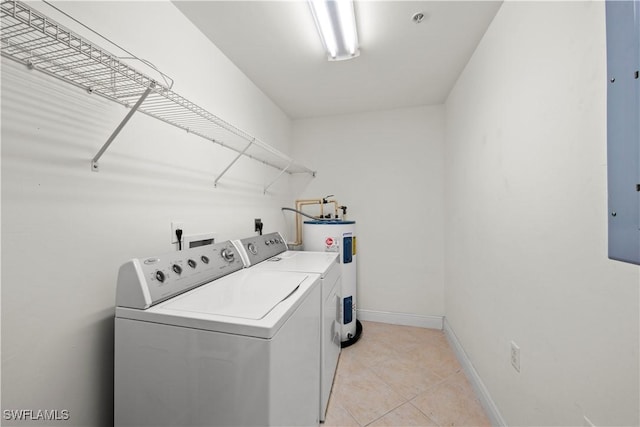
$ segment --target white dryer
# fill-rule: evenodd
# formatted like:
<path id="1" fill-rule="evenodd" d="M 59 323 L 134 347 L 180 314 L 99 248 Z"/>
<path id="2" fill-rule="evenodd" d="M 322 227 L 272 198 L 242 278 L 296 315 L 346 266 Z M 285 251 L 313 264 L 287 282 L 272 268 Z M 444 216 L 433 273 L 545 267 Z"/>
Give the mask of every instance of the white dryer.
<path id="1" fill-rule="evenodd" d="M 320 420 L 324 421 L 330 394 L 341 348 L 341 300 L 340 295 L 342 271 L 337 253 L 296 251 L 288 251 L 286 243 L 279 233 L 273 233 L 266 235 L 252 237 L 233 242 L 242 257 L 244 264 L 252 270 L 277 272 L 308 273 L 321 274 L 322 301 L 321 311 L 322 315 L 320 338 Z"/>
<path id="2" fill-rule="evenodd" d="M 237 250 L 229 241 L 218 244 L 194 248 L 150 258 L 131 260 L 121 267 L 118 278 L 115 329 L 115 361 L 114 406 L 116 426 L 213 426 L 318 425 L 320 342 L 320 275 L 307 273 L 292 274 L 256 269 L 244 269 Z"/>

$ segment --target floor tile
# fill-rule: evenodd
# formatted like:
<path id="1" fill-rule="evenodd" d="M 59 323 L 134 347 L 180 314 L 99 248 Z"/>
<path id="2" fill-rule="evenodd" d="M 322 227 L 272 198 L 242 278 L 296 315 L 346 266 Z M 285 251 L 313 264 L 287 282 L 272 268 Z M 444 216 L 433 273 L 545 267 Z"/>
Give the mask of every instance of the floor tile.
<path id="1" fill-rule="evenodd" d="M 370 369 L 397 392 L 406 399 L 412 399 L 443 379 L 428 367 L 431 367 L 418 358 L 413 358 L 408 355 L 402 355 L 393 359 L 389 359 L 374 366 Z"/>
<path id="2" fill-rule="evenodd" d="M 322 424 L 326 427 L 360 427 L 360 425 L 336 400 L 334 395 L 329 401 L 325 422 Z"/>
<path id="3" fill-rule="evenodd" d="M 344 355 L 357 361 L 357 363 L 364 366 L 372 366 L 385 360 L 397 357 L 401 352 L 394 343 L 390 342 L 389 338 L 382 334 L 375 336 L 363 333 L 362 338 L 355 344 L 342 350 Z"/>
<path id="4" fill-rule="evenodd" d="M 435 346 L 426 346 L 412 350 L 405 356 L 409 359 L 416 365 L 437 375 L 442 378 L 445 378 L 460 371 L 462 369 L 453 351 L 449 347 Z"/>
<path id="5" fill-rule="evenodd" d="M 449 347 L 444 333 L 440 330 L 417 327 L 394 325 L 371 322 L 366 322 L 368 326 L 374 325 L 372 328 L 368 328 L 370 333 L 375 340 L 382 340 L 396 347 L 397 351 L 405 352 L 424 345 L 428 345 L 437 344 L 442 346 Z"/>
<path id="6" fill-rule="evenodd" d="M 439 425 L 425 415 L 410 403 L 406 403 L 390 412 L 369 425 L 369 426 L 374 427 L 408 426 L 421 426 L 426 427 L 437 426 Z"/>
<path id="7" fill-rule="evenodd" d="M 363 334 L 360 340 L 352 346 L 342 349 L 333 385 L 325 427 L 346 426 L 489 426 L 489 421 L 462 370 L 442 331 L 430 329 L 386 324 L 374 322 L 363 322 Z"/>
<path id="8" fill-rule="evenodd" d="M 383 381 L 372 371 L 367 368 L 363 368 L 352 372 L 347 375 L 342 375 L 335 379 L 332 392 L 332 397 L 338 401 L 341 407 L 348 411 L 351 416 L 361 425 L 366 425 L 377 419 L 406 401 L 401 395 L 396 392 L 387 384 Z"/>
<path id="9" fill-rule="evenodd" d="M 464 374 L 461 372 L 451 376 L 444 381 L 432 387 L 412 400 L 411 403 L 417 408 L 441 426 L 490 426 L 490 423 L 473 391 L 464 378 Z"/>

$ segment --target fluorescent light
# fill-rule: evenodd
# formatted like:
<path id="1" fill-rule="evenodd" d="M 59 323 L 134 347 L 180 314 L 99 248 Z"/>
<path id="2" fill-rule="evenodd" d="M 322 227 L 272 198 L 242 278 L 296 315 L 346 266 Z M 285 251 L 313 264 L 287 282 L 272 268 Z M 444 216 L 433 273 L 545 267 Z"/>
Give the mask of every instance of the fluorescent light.
<path id="1" fill-rule="evenodd" d="M 357 33 L 355 19 L 353 0 L 309 0 L 309 4 L 318 30 L 328 55 L 328 60 L 342 60 L 349 59 L 359 56 L 359 51 Z"/>

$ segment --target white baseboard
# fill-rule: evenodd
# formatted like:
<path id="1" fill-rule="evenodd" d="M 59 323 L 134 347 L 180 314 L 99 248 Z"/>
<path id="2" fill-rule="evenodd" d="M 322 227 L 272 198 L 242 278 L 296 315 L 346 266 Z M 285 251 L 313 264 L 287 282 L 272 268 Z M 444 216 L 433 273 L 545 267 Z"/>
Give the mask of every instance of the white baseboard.
<path id="1" fill-rule="evenodd" d="M 471 362 L 446 318 L 443 318 L 443 329 L 448 340 L 455 353 L 457 358 L 464 370 L 466 375 L 488 416 L 493 426 L 508 426 L 503 418 L 476 370 Z"/>
<path id="2" fill-rule="evenodd" d="M 360 320 L 408 326 L 412 326 L 435 329 L 442 330 L 443 326 L 443 316 L 425 316 L 400 313 L 384 312 L 369 310 L 357 309 L 356 317 Z"/>

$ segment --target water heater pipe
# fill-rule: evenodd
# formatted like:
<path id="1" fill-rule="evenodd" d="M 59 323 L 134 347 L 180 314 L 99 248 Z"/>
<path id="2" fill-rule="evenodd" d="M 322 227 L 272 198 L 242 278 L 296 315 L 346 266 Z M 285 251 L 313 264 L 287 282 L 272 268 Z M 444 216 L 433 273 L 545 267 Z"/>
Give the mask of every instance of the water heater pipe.
<path id="1" fill-rule="evenodd" d="M 320 220 L 324 219 L 324 204 L 334 204 L 334 217 L 338 218 L 338 202 L 334 200 L 328 200 L 320 198 L 321 199 L 306 199 L 296 200 L 296 209 L 286 208 L 281 208 L 284 210 L 291 210 L 296 212 L 296 241 L 289 244 L 292 246 L 300 246 L 302 243 L 302 219 L 301 215 L 303 215 L 313 219 Z M 316 205 L 320 205 L 320 217 L 316 218 L 302 213 L 302 207 L 308 205 Z"/>

